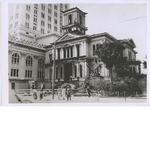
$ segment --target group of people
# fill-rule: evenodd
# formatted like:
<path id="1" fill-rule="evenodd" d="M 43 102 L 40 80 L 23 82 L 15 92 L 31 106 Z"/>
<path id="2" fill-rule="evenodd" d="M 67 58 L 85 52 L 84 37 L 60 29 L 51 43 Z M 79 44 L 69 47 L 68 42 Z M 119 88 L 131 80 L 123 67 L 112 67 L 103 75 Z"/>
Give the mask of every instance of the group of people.
<path id="1" fill-rule="evenodd" d="M 67 101 L 70 100 L 71 102 L 71 95 L 72 91 L 71 93 L 71 87 L 62 87 L 62 89 L 59 85 L 58 92 L 58 100 L 65 100 L 65 97 L 67 97 Z"/>
<path id="2" fill-rule="evenodd" d="M 41 89 L 39 95 L 40 100 L 44 99 L 43 98 L 43 92 L 44 86 L 45 85 L 41 84 Z M 36 87 L 36 85 L 33 90 L 33 98 L 36 99 L 38 98 Z"/>

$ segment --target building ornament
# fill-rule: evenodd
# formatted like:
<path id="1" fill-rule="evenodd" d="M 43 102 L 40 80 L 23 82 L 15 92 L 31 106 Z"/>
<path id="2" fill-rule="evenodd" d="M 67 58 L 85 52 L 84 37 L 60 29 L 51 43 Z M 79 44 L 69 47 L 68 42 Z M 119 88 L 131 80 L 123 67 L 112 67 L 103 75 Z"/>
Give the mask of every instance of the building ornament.
<path id="1" fill-rule="evenodd" d="M 27 54 L 23 52 L 19 53 L 21 54 L 21 57 L 26 57 Z"/>
<path id="2" fill-rule="evenodd" d="M 8 54 L 12 54 L 13 52 L 13 50 L 9 49 L 8 52 Z"/>
<path id="3" fill-rule="evenodd" d="M 38 60 L 37 59 L 40 57 L 37 55 L 33 55 L 34 59 Z"/>

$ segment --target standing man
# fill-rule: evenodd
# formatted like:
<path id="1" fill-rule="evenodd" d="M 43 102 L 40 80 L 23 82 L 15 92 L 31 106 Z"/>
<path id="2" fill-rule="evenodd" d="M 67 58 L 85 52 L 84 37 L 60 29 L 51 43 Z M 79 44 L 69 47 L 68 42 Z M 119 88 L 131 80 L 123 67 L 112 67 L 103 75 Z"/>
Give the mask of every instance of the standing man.
<path id="1" fill-rule="evenodd" d="M 87 86 L 88 97 L 92 96 L 91 95 L 90 85 Z"/>
<path id="2" fill-rule="evenodd" d="M 62 100 L 61 99 L 62 90 L 60 86 L 59 86 L 57 91 L 58 93 L 58 100 Z"/>
<path id="3" fill-rule="evenodd" d="M 67 101 L 70 99 L 71 102 L 71 88 L 70 87 L 68 88 L 67 89 L 66 93 L 67 97 Z"/>
<path id="4" fill-rule="evenodd" d="M 65 87 L 62 87 L 62 92 L 61 90 L 62 94 L 62 100 L 65 100 L 65 96 L 66 92 L 64 91 L 66 91 Z"/>

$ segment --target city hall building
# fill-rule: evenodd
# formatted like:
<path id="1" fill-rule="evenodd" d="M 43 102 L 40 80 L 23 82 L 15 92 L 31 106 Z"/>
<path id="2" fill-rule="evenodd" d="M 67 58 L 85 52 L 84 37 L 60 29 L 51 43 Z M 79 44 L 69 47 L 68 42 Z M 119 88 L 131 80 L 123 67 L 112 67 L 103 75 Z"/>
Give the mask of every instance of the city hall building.
<path id="1" fill-rule="evenodd" d="M 36 84 L 37 88 L 40 88 L 41 84 L 45 84 L 46 89 L 52 88 L 52 79 L 54 56 L 54 50 L 56 54 L 55 59 L 55 86 L 68 84 L 75 85 L 79 85 L 84 82 L 85 78 L 89 76 L 101 62 L 96 62 L 94 57 L 96 57 L 94 52 L 98 43 L 117 41 L 116 38 L 107 33 L 101 33 L 90 35 L 86 35 L 87 28 L 85 24 L 86 13 L 76 7 L 75 8 L 67 9 L 62 12 L 64 17 L 62 29 L 63 35 L 59 36 L 53 33 L 40 36 L 32 38 L 34 40 L 28 40 L 12 35 L 9 36 L 9 83 L 11 89 L 22 89 L 31 88 L 32 83 Z M 124 39 L 120 41 L 124 44 L 125 48 L 123 52 L 123 57 L 127 57 L 128 62 L 130 67 L 130 71 L 137 74 L 140 74 L 140 61 L 136 61 L 136 56 L 137 52 L 133 49 L 136 47 L 132 39 Z M 110 78 L 110 74 L 108 69 L 106 69 L 105 64 L 102 64 L 102 67 L 100 71 L 101 75 L 107 80 L 111 79 Z M 54 47 L 53 45 L 49 43 L 54 43 Z"/>

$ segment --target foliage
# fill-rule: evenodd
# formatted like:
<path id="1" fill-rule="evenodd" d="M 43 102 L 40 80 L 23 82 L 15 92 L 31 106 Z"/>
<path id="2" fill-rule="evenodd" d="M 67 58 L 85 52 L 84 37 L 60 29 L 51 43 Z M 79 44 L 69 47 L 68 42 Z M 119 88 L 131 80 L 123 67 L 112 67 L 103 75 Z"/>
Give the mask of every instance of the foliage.
<path id="1" fill-rule="evenodd" d="M 147 66 L 147 61 L 144 60 L 143 62 L 143 66 L 146 70 Z"/>
<path id="2" fill-rule="evenodd" d="M 119 65 L 121 66 L 126 60 L 126 58 L 123 58 L 123 50 L 125 49 L 123 45 L 118 41 L 114 41 L 116 42 L 105 42 L 102 44 L 98 44 L 98 45 L 96 49 L 95 54 L 99 57 L 96 57 L 106 65 L 106 68 L 110 70 L 111 77 L 111 81 L 113 81 L 112 70 L 113 66 L 117 67 Z"/>

